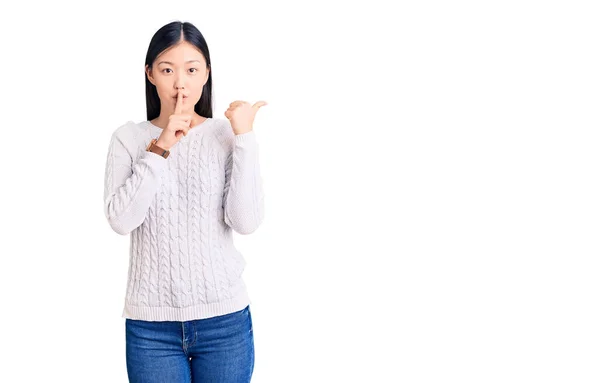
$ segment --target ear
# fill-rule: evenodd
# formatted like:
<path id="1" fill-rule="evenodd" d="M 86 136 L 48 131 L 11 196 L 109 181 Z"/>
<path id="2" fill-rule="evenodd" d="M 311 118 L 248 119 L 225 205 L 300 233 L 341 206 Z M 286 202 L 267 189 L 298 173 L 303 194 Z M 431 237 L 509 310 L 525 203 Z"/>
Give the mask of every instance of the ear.
<path id="1" fill-rule="evenodd" d="M 152 84 L 156 86 L 156 85 L 152 76 L 151 70 L 150 70 L 148 65 L 146 65 L 145 68 L 146 75 L 148 79 Z"/>

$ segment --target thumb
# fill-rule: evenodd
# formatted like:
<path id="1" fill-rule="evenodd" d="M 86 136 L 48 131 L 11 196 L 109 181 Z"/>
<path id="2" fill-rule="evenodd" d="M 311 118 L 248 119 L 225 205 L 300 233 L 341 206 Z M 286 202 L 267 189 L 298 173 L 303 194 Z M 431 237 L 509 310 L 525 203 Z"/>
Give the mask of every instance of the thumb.
<path id="1" fill-rule="evenodd" d="M 257 102 L 251 107 L 257 110 L 261 107 L 267 105 L 268 105 L 266 101 L 259 101 Z"/>

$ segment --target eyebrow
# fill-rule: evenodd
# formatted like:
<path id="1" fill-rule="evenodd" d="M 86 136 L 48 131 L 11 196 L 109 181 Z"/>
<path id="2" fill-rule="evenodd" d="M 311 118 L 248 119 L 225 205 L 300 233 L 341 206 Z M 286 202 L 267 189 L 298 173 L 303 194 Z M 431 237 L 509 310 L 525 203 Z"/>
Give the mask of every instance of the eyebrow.
<path id="1" fill-rule="evenodd" d="M 162 61 L 157 64 L 158 65 L 162 64 L 166 64 L 175 65 L 171 62 L 167 61 Z M 185 63 L 188 63 L 195 62 L 202 63 L 198 60 L 190 60 Z"/>

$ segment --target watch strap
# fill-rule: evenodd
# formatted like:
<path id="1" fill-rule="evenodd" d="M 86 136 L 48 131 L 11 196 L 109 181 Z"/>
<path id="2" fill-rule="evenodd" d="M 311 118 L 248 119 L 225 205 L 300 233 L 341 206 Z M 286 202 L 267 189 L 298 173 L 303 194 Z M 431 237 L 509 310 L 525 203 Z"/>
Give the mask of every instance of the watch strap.
<path id="1" fill-rule="evenodd" d="M 158 140 L 155 138 L 151 140 L 151 141 L 147 147 L 146 150 L 157 154 L 161 156 L 166 159 L 169 155 L 171 151 L 164 149 L 157 145 L 156 144 Z"/>

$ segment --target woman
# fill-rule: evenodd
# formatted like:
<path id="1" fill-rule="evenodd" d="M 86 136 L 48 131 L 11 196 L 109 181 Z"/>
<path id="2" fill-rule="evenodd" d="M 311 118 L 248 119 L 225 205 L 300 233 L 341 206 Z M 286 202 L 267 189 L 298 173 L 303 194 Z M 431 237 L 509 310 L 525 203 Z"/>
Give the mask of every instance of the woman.
<path id="1" fill-rule="evenodd" d="M 172 22 L 159 29 L 152 38 L 147 52 L 145 69 L 147 120 L 137 123 L 129 121 L 116 129 L 111 138 L 106 165 L 104 197 L 104 209 L 107 220 L 114 231 L 122 235 L 131 234 L 128 277 L 123 313 L 125 320 L 127 372 L 130 382 L 250 382 L 254 367 L 254 341 L 249 297 L 242 276 L 246 260 L 233 244 L 233 231 L 242 234 L 253 233 L 264 220 L 264 203 L 256 137 L 252 125 L 257 110 L 266 103 L 262 101 L 252 105 L 243 101 L 234 101 L 225 113 L 226 120 L 212 118 L 212 72 L 209 50 L 202 34 L 190 23 Z"/>

